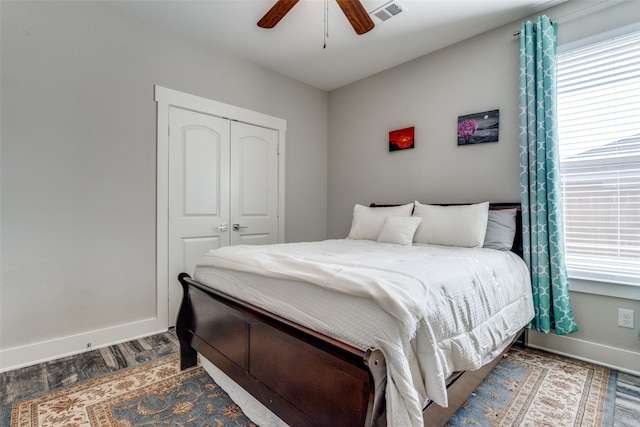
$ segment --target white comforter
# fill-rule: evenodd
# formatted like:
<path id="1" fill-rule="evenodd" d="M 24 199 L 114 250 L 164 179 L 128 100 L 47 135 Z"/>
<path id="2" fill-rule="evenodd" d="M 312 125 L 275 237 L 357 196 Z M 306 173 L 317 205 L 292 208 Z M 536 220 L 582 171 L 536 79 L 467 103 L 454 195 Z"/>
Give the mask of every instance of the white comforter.
<path id="1" fill-rule="evenodd" d="M 292 287 L 296 284 L 312 284 L 333 294 L 338 293 L 379 306 L 381 314 L 363 314 L 364 319 L 384 316 L 395 321 L 376 322 L 378 327 L 360 325 L 350 332 L 329 307 L 325 315 L 316 311 L 312 316 L 306 315 L 303 323 L 324 333 L 335 336 L 361 348 L 376 347 L 382 350 L 387 360 L 388 382 L 386 394 L 388 425 L 422 426 L 422 406 L 428 397 L 442 406 L 447 406 L 445 379 L 454 371 L 478 369 L 510 337 L 533 317 L 532 297 L 528 271 L 522 260 L 512 253 L 487 249 L 449 248 L 425 245 L 403 246 L 360 240 L 329 240 L 321 242 L 280 244 L 265 246 L 233 246 L 211 251 L 204 255 L 196 268 L 195 279 L 217 288 L 215 276 L 210 276 L 211 268 L 228 270 L 275 279 L 285 279 Z M 233 286 L 232 293 L 288 318 L 297 319 L 294 308 L 285 301 L 276 301 L 287 294 L 281 292 L 276 299 L 262 296 L 252 287 Z"/>

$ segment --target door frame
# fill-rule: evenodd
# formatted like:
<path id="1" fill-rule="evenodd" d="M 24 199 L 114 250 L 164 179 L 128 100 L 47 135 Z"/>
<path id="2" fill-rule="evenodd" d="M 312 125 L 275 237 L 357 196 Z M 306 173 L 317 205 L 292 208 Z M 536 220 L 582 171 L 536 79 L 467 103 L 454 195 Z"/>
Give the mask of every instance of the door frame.
<path id="1" fill-rule="evenodd" d="M 170 278 L 168 273 L 169 255 L 169 220 L 168 216 L 169 200 L 169 111 L 172 106 L 272 129 L 278 131 L 278 242 L 284 242 L 285 234 L 284 226 L 285 210 L 285 144 L 286 120 L 202 97 L 155 85 L 154 89 L 157 106 L 157 137 L 156 218 L 156 276 L 157 316 L 163 324 L 169 326 L 169 289 L 170 281 L 178 278 Z"/>

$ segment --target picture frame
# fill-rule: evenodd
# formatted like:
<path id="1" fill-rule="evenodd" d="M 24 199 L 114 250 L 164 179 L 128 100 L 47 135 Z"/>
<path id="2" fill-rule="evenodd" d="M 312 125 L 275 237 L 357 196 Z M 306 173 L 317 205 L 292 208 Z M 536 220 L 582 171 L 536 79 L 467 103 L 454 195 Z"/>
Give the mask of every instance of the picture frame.
<path id="1" fill-rule="evenodd" d="M 458 117 L 458 145 L 469 145 L 490 142 L 497 142 L 499 138 L 499 109 L 465 115 Z"/>
<path id="2" fill-rule="evenodd" d="M 414 127 L 409 127 L 402 129 L 396 130 L 389 132 L 389 151 L 396 151 L 414 148 L 415 147 L 414 132 Z"/>

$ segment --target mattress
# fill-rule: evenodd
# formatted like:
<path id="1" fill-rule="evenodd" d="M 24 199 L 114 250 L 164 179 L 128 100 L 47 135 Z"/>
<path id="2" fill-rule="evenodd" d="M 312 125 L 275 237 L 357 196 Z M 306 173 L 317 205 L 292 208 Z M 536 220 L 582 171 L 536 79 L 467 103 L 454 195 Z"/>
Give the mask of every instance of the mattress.
<path id="1" fill-rule="evenodd" d="M 523 261 L 516 255 L 507 251 L 446 247 L 427 245 L 402 246 L 365 240 L 336 239 L 319 242 L 292 243 L 263 246 L 235 246 L 208 252 L 199 262 L 193 274 L 197 281 L 362 349 L 373 347 L 381 349 L 387 361 L 388 382 L 386 394 L 389 425 L 422 426 L 422 405 L 429 398 L 442 406 L 447 406 L 446 379 L 453 371 L 476 370 L 493 357 L 517 331 L 528 323 L 533 316 L 533 309 L 529 273 Z"/>

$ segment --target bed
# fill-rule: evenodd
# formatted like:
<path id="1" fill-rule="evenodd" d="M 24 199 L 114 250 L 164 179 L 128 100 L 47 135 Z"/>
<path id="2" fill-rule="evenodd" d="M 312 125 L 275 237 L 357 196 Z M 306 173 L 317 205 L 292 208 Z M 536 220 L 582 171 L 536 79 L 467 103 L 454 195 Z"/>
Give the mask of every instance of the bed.
<path id="1" fill-rule="evenodd" d="M 356 205 L 350 235 L 345 239 L 252 247 L 234 247 L 205 254 L 192 278 L 184 272 L 178 278 L 185 292 L 175 327 L 180 343 L 181 369 L 196 365 L 199 354 L 207 370 L 223 388 L 233 387 L 232 397 L 258 425 L 325 426 L 444 425 L 515 341 L 523 341 L 524 328 L 533 315 L 528 271 L 521 258 L 521 223 L 518 204 L 423 205 L 418 202 L 402 205 Z M 458 282 L 444 285 L 446 279 L 429 265 L 437 264 Z M 447 305 L 464 308 L 468 313 L 449 314 Z M 478 289 L 477 295 L 462 294 L 462 288 Z M 458 322 L 471 330 L 461 332 Z M 473 278 L 466 283 L 465 269 Z M 423 300 L 438 301 L 432 304 L 418 303 Z"/>

